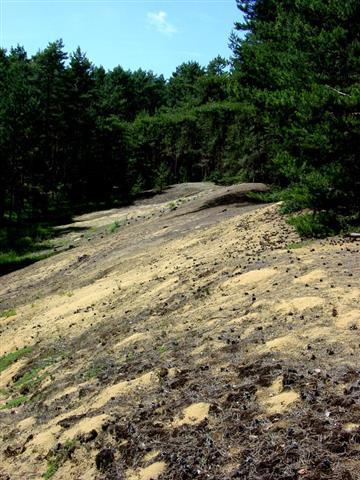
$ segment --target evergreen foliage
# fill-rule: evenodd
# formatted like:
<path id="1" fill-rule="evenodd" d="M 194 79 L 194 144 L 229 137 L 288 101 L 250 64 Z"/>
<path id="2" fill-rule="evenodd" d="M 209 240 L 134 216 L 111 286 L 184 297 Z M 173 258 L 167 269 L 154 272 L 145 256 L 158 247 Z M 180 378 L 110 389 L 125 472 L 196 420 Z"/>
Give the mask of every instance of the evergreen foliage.
<path id="1" fill-rule="evenodd" d="M 205 68 L 193 61 L 180 65 L 169 79 L 142 70 L 128 71 L 119 66 L 110 71 L 94 66 L 80 48 L 68 56 L 60 39 L 52 43 L 29 59 L 24 48 L 19 46 L 8 51 L 0 50 L 0 232 L 58 218 L 80 205 L 99 203 L 126 203 L 141 189 L 156 188 L 160 191 L 170 182 L 197 181 L 209 178 L 224 184 L 239 181 L 264 181 L 284 189 L 285 209 L 290 212 L 305 208 L 310 209 L 314 224 L 329 223 L 328 233 L 344 227 L 347 222 L 358 223 L 360 175 L 359 153 L 360 93 L 360 2 L 355 0 L 237 0 L 238 7 L 244 16 L 242 22 L 237 22 L 230 40 L 233 53 L 231 61 L 217 57 Z"/>

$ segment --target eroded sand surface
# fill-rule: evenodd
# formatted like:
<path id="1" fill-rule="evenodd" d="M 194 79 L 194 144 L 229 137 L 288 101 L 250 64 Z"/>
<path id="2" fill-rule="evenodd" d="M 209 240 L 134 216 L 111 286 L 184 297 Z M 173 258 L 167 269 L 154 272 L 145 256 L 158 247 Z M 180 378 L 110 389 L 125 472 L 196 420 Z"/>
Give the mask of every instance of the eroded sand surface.
<path id="1" fill-rule="evenodd" d="M 278 212 L 278 205 L 252 205 L 243 198 L 250 185 L 227 188 L 206 184 L 186 184 L 137 202 L 130 207 L 85 215 L 59 230 L 58 241 L 71 243 L 66 251 L 24 269 L 0 278 L 0 312 L 14 308 L 17 314 L 0 320 L 0 356 L 30 346 L 19 359 L 0 371 L 0 466 L 0 479 L 41 479 L 45 473 L 53 479 L 233 479 L 357 479 L 360 468 L 360 385 L 359 381 L 360 281 L 359 242 L 338 238 L 312 242 L 299 248 L 288 248 L 300 240 Z"/>

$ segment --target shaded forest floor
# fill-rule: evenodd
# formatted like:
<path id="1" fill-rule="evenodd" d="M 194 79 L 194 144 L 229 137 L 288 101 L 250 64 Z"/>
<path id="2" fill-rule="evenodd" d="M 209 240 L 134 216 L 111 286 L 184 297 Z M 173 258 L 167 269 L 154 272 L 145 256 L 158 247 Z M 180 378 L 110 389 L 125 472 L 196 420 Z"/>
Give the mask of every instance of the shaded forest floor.
<path id="1" fill-rule="evenodd" d="M 338 238 L 303 243 L 278 212 L 278 205 L 254 205 L 245 201 L 244 192 L 262 185 L 219 187 L 209 184 L 186 184 L 170 188 L 161 195 L 149 195 L 130 207 L 84 215 L 57 229 L 54 249 L 64 250 L 57 255 L 0 278 L 0 402 L 1 442 L 0 479 L 117 479 L 136 480 L 167 479 L 360 479 L 360 337 L 360 269 L 359 242 Z"/>

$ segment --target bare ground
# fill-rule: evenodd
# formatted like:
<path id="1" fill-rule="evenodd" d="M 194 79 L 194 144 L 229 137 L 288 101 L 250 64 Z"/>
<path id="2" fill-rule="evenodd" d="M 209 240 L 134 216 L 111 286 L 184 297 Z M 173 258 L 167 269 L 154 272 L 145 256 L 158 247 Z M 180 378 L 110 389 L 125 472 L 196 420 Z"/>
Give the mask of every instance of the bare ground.
<path id="1" fill-rule="evenodd" d="M 58 228 L 57 246 L 66 251 L 0 279 L 0 312 L 16 311 L 0 318 L 0 356 L 20 350 L 23 354 L 0 373 L 1 479 L 80 479 L 117 479 L 136 480 L 167 479 L 360 479 L 360 378 L 359 374 L 360 280 L 359 243 L 341 238 L 316 241 L 293 248 L 299 239 L 278 212 L 278 205 L 252 205 L 245 200 L 244 192 L 262 185 L 245 185 L 227 188 L 206 184 L 189 184 L 173 187 L 160 196 L 149 195 L 130 207 L 81 216 L 72 224 Z"/>

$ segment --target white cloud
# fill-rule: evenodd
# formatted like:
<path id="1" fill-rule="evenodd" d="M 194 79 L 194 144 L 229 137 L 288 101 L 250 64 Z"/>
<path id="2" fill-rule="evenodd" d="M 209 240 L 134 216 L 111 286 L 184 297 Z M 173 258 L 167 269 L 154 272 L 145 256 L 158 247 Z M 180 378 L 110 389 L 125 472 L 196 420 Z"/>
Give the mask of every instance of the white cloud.
<path id="1" fill-rule="evenodd" d="M 149 12 L 147 15 L 149 23 L 153 26 L 161 33 L 170 36 L 176 33 L 177 31 L 176 27 L 170 23 L 167 19 L 167 13 L 164 11 L 161 11 L 157 12 Z"/>

